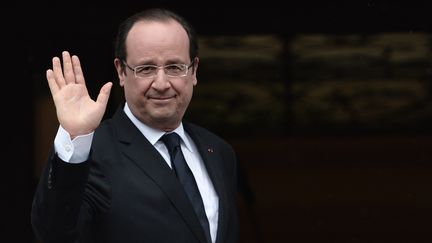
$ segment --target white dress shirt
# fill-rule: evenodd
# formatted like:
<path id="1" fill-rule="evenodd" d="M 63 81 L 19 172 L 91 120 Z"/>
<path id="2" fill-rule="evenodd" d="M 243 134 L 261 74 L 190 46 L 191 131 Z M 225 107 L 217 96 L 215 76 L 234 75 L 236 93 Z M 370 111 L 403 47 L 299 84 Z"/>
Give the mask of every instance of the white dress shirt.
<path id="1" fill-rule="evenodd" d="M 218 224 L 218 216 L 219 200 L 201 157 L 194 142 L 185 132 L 182 123 L 174 131 L 181 137 L 181 149 L 184 155 L 186 161 L 194 176 L 202 198 L 209 223 L 212 242 L 214 243 L 216 239 L 216 235 Z M 80 163 L 86 161 L 89 155 L 94 132 L 86 135 L 78 136 L 71 141 L 70 136 L 60 125 L 54 141 L 55 150 L 63 161 L 71 163 Z M 171 167 L 171 163 L 169 153 L 163 142 L 159 140 L 166 132 L 149 127 L 137 119 L 132 113 L 126 103 L 124 107 L 124 111 L 129 118 L 147 139 L 152 144 L 165 160 L 167 164 Z"/>

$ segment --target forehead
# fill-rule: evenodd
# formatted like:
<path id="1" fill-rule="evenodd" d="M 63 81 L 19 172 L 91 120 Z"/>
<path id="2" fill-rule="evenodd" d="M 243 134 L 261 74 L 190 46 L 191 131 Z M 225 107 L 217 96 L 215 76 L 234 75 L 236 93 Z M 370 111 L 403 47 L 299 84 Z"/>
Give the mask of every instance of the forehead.
<path id="1" fill-rule="evenodd" d="M 175 58 L 189 57 L 189 38 L 184 28 L 177 22 L 173 20 L 161 21 L 139 21 L 134 24 L 129 33 L 126 39 L 126 46 L 127 56 L 133 59 L 138 58 L 153 58 L 157 57 L 162 58 L 167 58 L 171 56 Z"/>

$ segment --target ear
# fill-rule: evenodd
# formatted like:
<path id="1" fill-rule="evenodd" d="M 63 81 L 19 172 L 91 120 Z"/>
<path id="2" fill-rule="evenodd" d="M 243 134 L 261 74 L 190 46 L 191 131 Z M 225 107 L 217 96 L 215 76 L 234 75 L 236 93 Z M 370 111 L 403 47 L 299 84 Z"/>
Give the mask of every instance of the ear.
<path id="1" fill-rule="evenodd" d="M 196 57 L 194 59 L 194 64 L 192 68 L 193 68 L 193 85 L 196 86 L 198 81 L 197 80 L 197 72 L 199 63 L 199 59 L 200 58 Z"/>
<path id="2" fill-rule="evenodd" d="M 120 59 L 116 58 L 114 60 L 114 65 L 116 69 L 119 80 L 119 85 L 123 87 L 124 86 L 125 78 L 125 73 L 122 67 L 122 61 Z"/>

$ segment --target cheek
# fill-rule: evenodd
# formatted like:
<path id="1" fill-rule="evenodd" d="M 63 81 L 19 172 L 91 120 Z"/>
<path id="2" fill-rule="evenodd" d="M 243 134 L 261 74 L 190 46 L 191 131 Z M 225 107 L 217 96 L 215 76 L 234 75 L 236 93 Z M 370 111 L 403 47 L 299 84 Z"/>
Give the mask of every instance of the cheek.
<path id="1" fill-rule="evenodd" d="M 192 79 L 184 80 L 183 80 L 179 82 L 172 82 L 171 85 L 174 89 L 180 93 L 184 94 L 187 96 L 191 94 L 195 85 L 197 84 L 196 79 L 190 78 Z"/>
<path id="2" fill-rule="evenodd" d="M 196 84 L 190 83 L 188 85 L 184 86 L 182 91 L 183 95 L 183 100 L 184 98 L 185 102 L 189 103 L 192 97 L 193 91 L 193 89 L 195 85 Z"/>
<path id="3" fill-rule="evenodd" d="M 190 100 L 191 92 L 191 88 L 188 86 L 183 86 L 179 87 L 173 87 L 178 96 L 178 101 L 182 103 L 188 102 Z"/>
<path id="4" fill-rule="evenodd" d="M 140 82 L 133 80 L 126 80 L 128 81 L 124 82 L 124 86 L 125 90 L 128 90 L 128 92 L 135 93 L 147 92 L 148 88 L 149 90 L 150 84 L 147 82 Z"/>
<path id="5" fill-rule="evenodd" d="M 123 89 L 124 87 L 124 94 L 129 101 L 130 102 L 132 102 L 134 99 L 136 103 L 137 101 L 142 99 L 146 94 L 148 90 L 149 86 L 150 85 L 144 84 L 146 83 L 135 82 L 131 80 L 127 80 L 124 84 Z"/>

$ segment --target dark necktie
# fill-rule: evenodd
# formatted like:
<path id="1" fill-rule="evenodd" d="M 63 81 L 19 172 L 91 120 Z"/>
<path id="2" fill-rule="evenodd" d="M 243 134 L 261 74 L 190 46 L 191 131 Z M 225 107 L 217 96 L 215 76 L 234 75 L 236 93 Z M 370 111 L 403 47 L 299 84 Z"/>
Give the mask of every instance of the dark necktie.
<path id="1" fill-rule="evenodd" d="M 180 145 L 181 137 L 176 133 L 170 133 L 162 136 L 160 141 L 163 141 L 167 148 L 169 152 L 173 169 L 176 175 L 183 186 L 188 197 L 193 207 L 204 230 L 208 243 L 211 243 L 210 233 L 208 220 L 205 211 L 202 199 L 200 193 L 193 175 L 184 158 Z"/>

